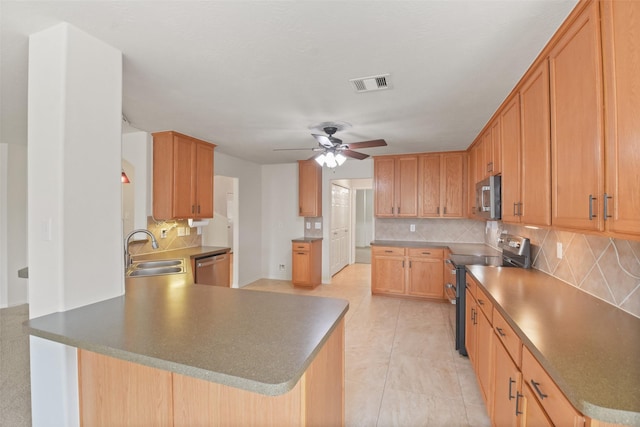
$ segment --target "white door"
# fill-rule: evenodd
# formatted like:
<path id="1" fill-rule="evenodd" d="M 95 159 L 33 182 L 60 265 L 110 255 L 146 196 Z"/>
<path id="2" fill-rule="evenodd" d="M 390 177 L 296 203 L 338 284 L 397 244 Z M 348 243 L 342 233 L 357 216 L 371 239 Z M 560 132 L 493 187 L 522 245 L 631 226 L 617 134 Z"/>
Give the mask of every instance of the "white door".
<path id="1" fill-rule="evenodd" d="M 333 275 L 349 264 L 350 219 L 351 205 L 351 198 L 350 189 L 336 184 L 332 184 L 332 190 L 331 229 L 330 234 L 331 238 L 330 249 L 330 273 Z"/>

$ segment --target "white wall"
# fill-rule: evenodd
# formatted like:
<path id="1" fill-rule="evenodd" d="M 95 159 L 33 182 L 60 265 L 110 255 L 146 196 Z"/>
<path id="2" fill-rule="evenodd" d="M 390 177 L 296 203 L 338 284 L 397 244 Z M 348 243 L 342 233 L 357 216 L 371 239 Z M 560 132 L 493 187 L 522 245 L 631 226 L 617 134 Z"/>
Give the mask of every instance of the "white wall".
<path id="1" fill-rule="evenodd" d="M 241 287 L 263 277 L 261 268 L 262 246 L 262 179 L 261 166 L 257 164 L 226 155 L 216 151 L 214 157 L 214 174 L 238 178 L 238 218 L 234 221 L 238 231 L 238 245 L 234 250 L 234 263 L 241 266 L 236 276 L 234 273 L 234 282 L 237 276 L 237 284 Z"/>
<path id="2" fill-rule="evenodd" d="M 22 268 L 27 266 L 27 147 L 23 145 L 0 143 L 0 307 L 14 306 L 28 302 L 28 279 L 18 278 L 17 271 Z"/>
<path id="3" fill-rule="evenodd" d="M 262 235 L 263 244 L 262 253 L 262 265 L 263 277 L 272 279 L 291 280 L 292 274 L 292 239 L 304 237 L 304 218 L 298 215 L 298 163 L 288 164 L 264 165 L 262 169 L 262 202 L 263 206 Z M 278 270 L 280 263 L 285 265 L 285 271 Z"/>
<path id="4" fill-rule="evenodd" d="M 29 301 L 31 318 L 59 311 L 64 311 L 120 295 L 124 292 L 121 213 L 121 120 L 122 98 L 122 53 L 70 25 L 63 23 L 29 36 L 28 142 L 28 213 Z M 78 425 L 76 354 L 60 344 L 31 338 L 32 402 L 33 426 Z"/>
<path id="5" fill-rule="evenodd" d="M 152 192 L 151 188 L 152 172 L 152 137 L 149 133 L 142 131 L 130 131 L 122 135 L 122 158 L 131 164 L 131 168 L 128 170 L 124 161 L 123 166 L 127 175 L 132 183 L 123 185 L 123 191 L 132 191 L 133 205 L 125 214 L 133 215 L 132 228 L 123 230 L 123 234 L 125 235 L 134 229 L 143 228 L 147 229 L 147 216 L 150 215 L 151 209 L 150 197 Z M 146 235 L 133 235 L 133 239 L 147 239 Z"/>

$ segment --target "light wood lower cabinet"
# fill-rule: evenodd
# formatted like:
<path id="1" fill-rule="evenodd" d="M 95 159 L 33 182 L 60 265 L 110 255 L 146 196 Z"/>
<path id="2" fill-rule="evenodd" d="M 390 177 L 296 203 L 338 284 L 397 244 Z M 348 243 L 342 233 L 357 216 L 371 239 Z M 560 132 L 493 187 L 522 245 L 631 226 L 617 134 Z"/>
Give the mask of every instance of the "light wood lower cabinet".
<path id="1" fill-rule="evenodd" d="M 522 385 L 522 376 L 520 371 L 510 357 L 506 349 L 498 339 L 495 339 L 493 344 L 495 361 L 494 389 L 492 418 L 494 426 L 515 427 L 519 427 L 523 408 Z"/>
<path id="2" fill-rule="evenodd" d="M 232 426 L 344 426 L 344 323 L 343 319 L 292 390 L 280 396 L 268 396 L 129 362 L 80 349 L 78 350 L 80 411 L 81 426 Z"/>
<path id="3" fill-rule="evenodd" d="M 383 294 L 444 300 L 443 257 L 443 249 L 435 248 L 412 248 L 372 246 L 372 270 L 371 288 L 373 294 Z"/>
<path id="4" fill-rule="evenodd" d="M 321 283 L 322 253 L 322 239 L 305 242 L 292 241 L 292 282 L 295 286 L 310 287 L 315 287 Z"/>

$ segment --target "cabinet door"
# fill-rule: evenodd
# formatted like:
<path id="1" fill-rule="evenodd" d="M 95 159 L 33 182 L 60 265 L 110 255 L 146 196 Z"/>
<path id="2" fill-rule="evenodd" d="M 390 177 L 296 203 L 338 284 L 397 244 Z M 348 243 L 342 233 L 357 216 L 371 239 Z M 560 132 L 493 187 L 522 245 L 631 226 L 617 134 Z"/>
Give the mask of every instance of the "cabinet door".
<path id="1" fill-rule="evenodd" d="M 602 87 L 598 2 L 594 1 L 580 14 L 550 53 L 550 87 L 552 162 L 552 224 L 560 227 L 589 230 L 603 230 L 604 223 L 601 212 L 604 181 L 602 122 Z"/>
<path id="2" fill-rule="evenodd" d="M 442 299 L 444 297 L 443 286 L 443 263 L 442 259 L 422 257 L 409 257 L 409 265 L 407 289 L 407 294 L 410 295 Z"/>
<path id="3" fill-rule="evenodd" d="M 322 169 L 318 163 L 314 160 L 298 161 L 299 173 L 299 210 L 298 215 L 305 217 L 318 217 L 322 215 L 321 195 L 322 191 Z"/>
<path id="4" fill-rule="evenodd" d="M 523 412 L 522 417 L 523 417 L 521 425 L 523 427 L 553 427 L 553 423 L 549 419 L 543 409 L 534 396 L 533 392 L 527 384 L 522 386 L 523 401 L 522 404 Z"/>
<path id="5" fill-rule="evenodd" d="M 375 205 L 374 212 L 375 216 L 380 217 L 391 217 L 395 216 L 395 204 L 394 196 L 395 182 L 394 178 L 395 174 L 395 158 L 391 157 L 385 157 L 381 158 L 374 158 L 374 201 Z"/>
<path id="6" fill-rule="evenodd" d="M 210 144 L 196 143 L 196 167 L 195 192 L 196 218 L 213 218 L 214 214 L 213 188 L 214 172 L 213 166 L 214 164 L 214 149 Z"/>
<path id="7" fill-rule="evenodd" d="M 442 154 L 442 183 L 441 187 L 442 209 L 442 217 L 456 217 L 460 218 L 464 216 L 464 194 L 465 188 L 464 157 L 463 153 Z"/>
<path id="8" fill-rule="evenodd" d="M 502 222 L 520 222 L 519 210 L 521 198 L 520 197 L 520 185 L 521 163 L 520 146 L 521 142 L 520 133 L 521 129 L 520 124 L 520 99 L 517 93 L 512 100 L 505 106 L 501 113 L 502 155 L 503 155 L 502 170 Z"/>
<path id="9" fill-rule="evenodd" d="M 522 377 L 520 372 L 501 343 L 498 339 L 494 339 L 494 357 L 495 362 L 494 385 L 493 408 L 493 425 L 508 427 L 518 427 L 524 403 L 521 396 L 522 381 Z"/>
<path id="10" fill-rule="evenodd" d="M 481 392 L 491 417 L 492 399 L 491 393 L 493 381 L 493 341 L 494 335 L 492 326 L 490 322 L 481 310 L 477 310 L 476 319 L 477 317 L 476 334 L 476 371 L 480 385 Z"/>
<path id="11" fill-rule="evenodd" d="M 419 212 L 419 217 L 439 217 L 441 214 L 441 171 L 440 167 L 441 161 L 441 157 L 438 153 L 433 155 L 425 155 L 419 156 L 419 171 L 420 175 L 419 182 L 420 199 Z"/>
<path id="12" fill-rule="evenodd" d="M 522 222 L 532 225 L 551 225 L 551 203 L 550 144 L 549 79 L 548 62 L 543 62 L 528 76 L 520 91 L 522 168 L 521 181 L 521 210 Z"/>
<path id="13" fill-rule="evenodd" d="M 467 169 L 467 213 L 468 217 L 472 218 L 476 218 L 476 197 L 475 193 L 476 187 L 477 150 L 475 146 L 472 149 L 468 150 Z"/>
<path id="14" fill-rule="evenodd" d="M 477 320 L 478 313 L 475 299 L 469 289 L 467 287 L 466 291 L 465 326 L 465 345 L 468 356 L 473 366 L 476 364 L 476 342 Z"/>
<path id="15" fill-rule="evenodd" d="M 640 119 L 640 59 L 637 54 L 640 50 L 640 38 L 637 31 L 640 26 L 640 1 L 608 1 L 600 3 L 602 7 L 602 22 L 605 111 L 606 171 L 606 196 L 610 196 L 605 219 L 608 230 L 619 233 L 640 235 L 640 175 L 637 170 L 640 163 Z"/>
<path id="16" fill-rule="evenodd" d="M 502 169 L 502 150 L 501 127 L 501 119 L 499 114 L 494 121 L 491 126 L 491 155 L 490 160 L 491 175 L 496 175 L 501 173 Z"/>
<path id="17" fill-rule="evenodd" d="M 193 184 L 195 169 L 196 156 L 195 143 L 189 139 L 184 138 L 179 135 L 174 135 L 173 152 L 173 218 L 193 218 L 196 214 L 196 205 L 195 201 L 196 197 L 195 186 Z"/>
<path id="18" fill-rule="evenodd" d="M 402 294 L 405 292 L 405 257 L 377 255 L 373 257 L 372 270 L 372 288 L 374 292 Z"/>
<path id="19" fill-rule="evenodd" d="M 395 178 L 396 182 L 396 212 L 398 217 L 417 217 L 418 211 L 418 205 L 417 201 L 418 195 L 418 156 L 402 156 L 397 158 L 397 169 Z"/>
<path id="20" fill-rule="evenodd" d="M 305 285 L 310 283 L 311 269 L 311 259 L 310 250 L 296 250 L 294 246 L 292 258 L 293 258 L 292 269 L 292 282 L 295 284 L 300 284 Z"/>

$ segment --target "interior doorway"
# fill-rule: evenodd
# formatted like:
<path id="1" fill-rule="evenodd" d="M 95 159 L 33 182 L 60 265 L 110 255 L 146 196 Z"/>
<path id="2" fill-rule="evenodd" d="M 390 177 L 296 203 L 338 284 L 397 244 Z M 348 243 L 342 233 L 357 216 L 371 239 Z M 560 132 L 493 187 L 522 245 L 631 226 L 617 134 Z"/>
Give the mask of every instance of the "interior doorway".
<path id="1" fill-rule="evenodd" d="M 370 243 L 373 239 L 373 190 L 369 188 L 367 189 L 357 189 L 355 192 L 355 256 L 354 263 L 371 264 L 371 250 Z"/>
<path id="2" fill-rule="evenodd" d="M 329 234 L 331 241 L 329 248 L 330 271 L 331 277 L 348 265 L 356 263 L 370 264 L 371 256 L 370 242 L 373 240 L 374 232 L 373 203 L 373 180 L 369 178 L 360 178 L 356 179 L 337 179 L 331 181 L 331 209 L 329 223 Z M 336 201 L 333 196 L 341 194 L 339 197 L 348 197 L 348 200 Z"/>

